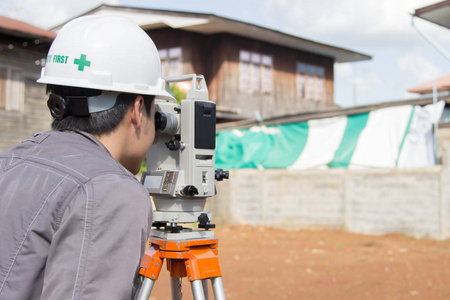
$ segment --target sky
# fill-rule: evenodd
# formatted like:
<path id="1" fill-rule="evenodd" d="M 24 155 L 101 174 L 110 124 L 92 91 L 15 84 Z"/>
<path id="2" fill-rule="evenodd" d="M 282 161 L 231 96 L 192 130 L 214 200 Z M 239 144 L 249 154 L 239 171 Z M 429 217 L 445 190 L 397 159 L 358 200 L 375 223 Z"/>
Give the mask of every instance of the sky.
<path id="1" fill-rule="evenodd" d="M 439 2 L 440 0 L 346 0 L 229 0 L 225 1 L 203 0 L 127 0 L 106 0 L 102 1 L 92 0 L 0 0 L 0 15 L 20 20 L 45 29 L 50 29 L 103 3 L 116 5 L 195 12 L 208 13 L 258 25 L 322 43 L 327 44 L 370 55 L 372 59 L 367 61 L 335 64 L 335 83 L 334 92 L 336 104 L 347 107 L 413 98 L 418 96 L 407 92 L 408 88 L 433 80 L 450 73 L 450 61 L 436 49 L 414 29 L 411 23 L 411 14 L 416 9 Z M 450 53 L 450 30 L 417 18 L 415 22 L 417 28 L 424 32 Z"/>

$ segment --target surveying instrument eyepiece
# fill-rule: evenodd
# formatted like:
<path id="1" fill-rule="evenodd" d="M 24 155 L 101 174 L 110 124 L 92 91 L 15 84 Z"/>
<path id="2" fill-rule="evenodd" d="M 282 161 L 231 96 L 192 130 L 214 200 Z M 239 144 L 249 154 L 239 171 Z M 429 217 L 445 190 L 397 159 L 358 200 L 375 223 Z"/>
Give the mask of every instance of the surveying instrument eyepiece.
<path id="1" fill-rule="evenodd" d="M 228 171 L 215 169 L 216 104 L 208 100 L 208 92 L 205 80 L 202 75 L 191 74 L 166 78 L 166 88 L 170 93 L 170 83 L 190 81 L 191 85 L 184 100 L 179 104 L 174 101 L 155 99 L 155 139 L 147 156 L 147 171 L 142 174 L 141 182 L 152 197 L 155 208 L 153 215 L 154 221 L 150 239 L 151 245 L 145 254 L 140 266 L 140 285 L 135 299 L 148 300 L 154 284 L 158 277 L 165 257 L 171 278 L 172 299 L 181 299 L 181 278 L 186 276 L 191 283 L 192 292 L 195 300 L 208 299 L 208 280 L 211 281 L 215 300 L 225 300 L 218 257 L 218 240 L 211 229 L 216 227 L 211 222 L 211 213 L 204 210 L 207 198 L 215 195 L 215 180 L 228 179 Z M 198 230 L 182 226 L 187 223 L 197 223 Z"/>

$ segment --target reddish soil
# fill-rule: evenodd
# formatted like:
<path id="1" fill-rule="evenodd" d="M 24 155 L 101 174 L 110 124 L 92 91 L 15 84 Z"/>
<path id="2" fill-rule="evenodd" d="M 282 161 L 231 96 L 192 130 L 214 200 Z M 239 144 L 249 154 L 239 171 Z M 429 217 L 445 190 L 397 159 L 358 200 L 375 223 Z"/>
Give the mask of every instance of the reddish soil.
<path id="1" fill-rule="evenodd" d="M 256 228 L 248 226 L 233 226 L 214 229 L 219 241 L 219 256 L 223 277 L 226 299 L 327 299 L 352 300 L 363 299 L 450 299 L 450 240 L 442 241 L 426 239 L 417 239 L 399 234 L 392 234 L 381 236 L 373 236 L 353 234 L 341 231 L 330 231 L 326 230 L 314 231 L 305 230 L 297 231 L 289 231 L 260 227 Z M 164 268 L 154 288 L 150 299 L 171 299 L 168 271 Z M 190 285 L 187 279 L 183 279 L 183 299 L 192 299 Z M 211 292 L 210 299 L 214 299 Z"/>

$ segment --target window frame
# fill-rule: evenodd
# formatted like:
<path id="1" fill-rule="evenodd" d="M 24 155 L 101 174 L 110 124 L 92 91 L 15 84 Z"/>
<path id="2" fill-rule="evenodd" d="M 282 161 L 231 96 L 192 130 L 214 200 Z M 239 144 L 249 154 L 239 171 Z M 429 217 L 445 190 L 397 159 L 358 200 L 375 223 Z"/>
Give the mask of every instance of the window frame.
<path id="1" fill-rule="evenodd" d="M 162 76 L 165 77 L 183 75 L 182 60 L 182 47 L 178 46 L 174 47 L 159 49 L 158 51 L 160 58 L 161 64 L 161 68 Z"/>
<path id="2" fill-rule="evenodd" d="M 24 111 L 25 93 L 25 77 L 23 69 L 8 65 L 0 65 L 0 74 L 4 76 L 0 76 L 0 109 L 7 111 L 17 111 L 22 112 Z"/>
<path id="3" fill-rule="evenodd" d="M 307 63 L 303 62 L 297 62 L 296 67 L 296 95 L 298 100 L 324 101 L 326 92 L 325 85 L 325 67 L 317 65 Z"/>
<path id="4" fill-rule="evenodd" d="M 255 93 L 271 94 L 273 91 L 273 55 L 264 54 L 257 52 L 241 49 L 239 53 L 239 90 L 250 94 Z"/>

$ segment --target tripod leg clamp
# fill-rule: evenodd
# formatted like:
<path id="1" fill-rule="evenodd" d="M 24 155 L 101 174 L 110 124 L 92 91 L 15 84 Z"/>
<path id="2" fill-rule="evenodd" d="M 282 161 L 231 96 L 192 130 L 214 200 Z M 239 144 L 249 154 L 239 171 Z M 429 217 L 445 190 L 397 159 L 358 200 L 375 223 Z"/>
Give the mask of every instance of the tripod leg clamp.
<path id="1" fill-rule="evenodd" d="M 153 280 L 157 280 L 159 276 L 163 262 L 163 259 L 161 259 L 160 254 L 159 246 L 155 245 L 152 245 L 145 253 L 141 261 L 140 270 L 139 269 L 139 274 L 144 276 Z"/>
<path id="2" fill-rule="evenodd" d="M 201 246 L 199 247 L 191 248 L 190 253 L 190 257 L 185 263 L 188 280 L 191 281 L 216 277 L 221 277 L 220 267 L 216 249 L 212 249 L 208 246 Z"/>

